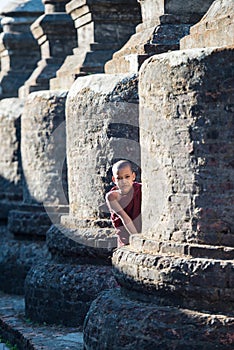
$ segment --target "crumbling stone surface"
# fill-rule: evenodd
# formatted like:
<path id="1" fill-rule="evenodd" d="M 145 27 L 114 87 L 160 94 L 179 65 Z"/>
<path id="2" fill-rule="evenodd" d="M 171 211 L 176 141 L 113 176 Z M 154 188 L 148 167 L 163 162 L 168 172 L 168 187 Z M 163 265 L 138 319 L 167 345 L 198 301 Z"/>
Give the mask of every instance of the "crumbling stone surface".
<path id="1" fill-rule="evenodd" d="M 48 248 L 52 255 L 54 260 L 58 262 L 65 263 L 77 263 L 88 264 L 86 263 L 97 265 L 101 264 L 102 265 L 104 264 L 111 265 L 112 246 L 115 246 L 114 242 L 109 247 L 103 248 L 98 248 L 97 244 L 94 244 L 95 237 L 93 234 L 93 230 L 90 230 L 89 237 L 87 237 L 88 228 L 87 227 L 86 232 L 78 227 L 75 229 L 68 228 L 61 225 L 52 225 L 46 234 L 46 240 Z M 96 237 L 97 243 L 103 240 L 103 238 L 107 238 L 104 236 L 106 235 Z"/>
<path id="2" fill-rule="evenodd" d="M 21 237 L 32 239 L 36 239 L 45 238 L 46 231 L 47 231 L 51 224 L 51 219 L 46 212 L 43 207 L 34 205 L 35 206 L 27 206 L 27 210 L 21 203 L 15 210 L 10 210 L 8 216 L 8 227 L 9 231 L 15 235 L 15 237 Z M 58 221 L 58 219 L 54 217 L 54 221 Z"/>
<path id="3" fill-rule="evenodd" d="M 1 24 L 3 28 L 3 31 L 0 36 L 0 51 L 1 65 L 0 80 L 1 84 L 0 99 L 8 97 L 17 97 L 19 87 L 23 85 L 35 68 L 37 63 L 40 58 L 40 52 L 38 44 L 31 33 L 30 26 L 43 11 L 43 5 L 41 0 L 23 0 L 19 2 L 13 1 L 4 2 L 0 6 L 0 12 L 2 16 Z"/>
<path id="4" fill-rule="evenodd" d="M 41 263 L 32 267 L 25 280 L 25 308 L 26 316 L 32 320 L 37 322 L 60 323 L 68 326 L 81 325 L 92 301 L 96 298 L 101 291 L 112 288 L 117 285 L 113 276 L 111 266 L 79 265 L 60 264 L 48 263 Z"/>
<path id="5" fill-rule="evenodd" d="M 23 112 L 21 125 L 22 131 L 22 145 L 21 150 L 25 181 L 24 190 L 24 201 L 27 203 L 41 203 L 53 205 L 60 204 L 67 204 L 66 193 L 66 146 L 65 123 L 65 104 L 67 95 L 67 91 L 43 91 L 39 92 L 31 93 L 25 101 L 24 112 Z"/>
<path id="6" fill-rule="evenodd" d="M 213 1 L 214 0 L 200 0 L 195 2 L 191 0 L 186 1 L 186 4 L 184 1 L 162 0 L 139 0 L 141 7 L 142 19 L 142 23 L 136 27 L 136 32 L 118 52 L 114 53 L 112 60 L 108 61 L 105 66 L 105 73 L 124 73 L 137 72 L 144 61 L 152 55 L 179 49 L 180 39 L 189 34 L 190 27 L 198 21 L 205 13 Z"/>
<path id="7" fill-rule="evenodd" d="M 233 348 L 234 318 L 216 314 L 195 312 L 187 309 L 160 305 L 160 301 L 146 303 L 130 299 L 121 294 L 119 288 L 102 293 L 92 304 L 84 322 L 84 346 L 85 350 L 127 350 L 139 349 L 143 350 L 156 349 L 164 350 L 179 349 L 195 349 L 210 350 L 216 349 L 223 350 L 230 350 Z"/>
<path id="8" fill-rule="evenodd" d="M 131 249 L 118 249 L 113 256 L 113 263 L 115 267 L 115 276 L 119 284 L 130 290 L 138 291 L 145 294 L 145 300 L 150 300 L 153 296 L 162 297 L 166 300 L 169 300 L 169 304 L 178 305 L 196 310 L 212 310 L 212 312 L 221 312 L 234 317 L 234 282 L 233 278 L 234 274 L 234 269 L 233 260 L 221 260 L 200 258 L 193 258 L 186 256 L 169 256 L 165 254 L 147 254 L 135 252 Z"/>
<path id="9" fill-rule="evenodd" d="M 58 223 L 61 215 L 67 213 L 68 209 L 67 186 L 66 151 L 65 118 L 65 104 L 67 95 L 67 91 L 51 91 L 34 92 L 30 94 L 25 101 L 24 109 L 21 120 L 21 148 L 22 166 L 24 170 L 23 197 L 24 202 L 16 210 L 12 210 L 9 214 L 9 230 L 17 235 L 36 236 L 45 238 L 46 232 L 51 225 L 51 222 Z"/>
<path id="10" fill-rule="evenodd" d="M 11 98 L 0 101 L 0 126 L 1 124 L 0 133 L 1 146 L 0 165 L 0 219 L 6 219 L 10 208 L 13 206 L 13 202 L 18 201 L 22 198 L 22 171 L 21 167 L 20 144 L 21 121 L 20 120 L 23 108 L 23 102 L 16 98 Z"/>
<path id="11" fill-rule="evenodd" d="M 36 19 L 31 26 L 31 30 L 34 37 L 36 39 L 41 50 L 41 58 L 37 65 L 36 69 L 32 73 L 27 80 L 24 85 L 20 88 L 19 93 L 20 98 L 24 98 L 33 91 L 48 90 L 49 88 L 49 80 L 55 76 L 57 71 L 61 66 L 66 56 L 72 53 L 72 49 L 76 46 L 76 35 L 74 25 L 72 19 L 65 11 L 65 6 L 70 0 L 58 1 L 59 0 L 50 1 L 44 0 L 42 1 L 45 5 L 45 13 Z"/>
<path id="12" fill-rule="evenodd" d="M 27 274 L 31 267 L 41 261 L 50 260 L 51 256 L 46 246 L 45 242 L 19 241 L 14 240 L 9 234 L 5 225 L 0 225 L 0 237 L 1 241 L 0 256 L 0 289 L 6 293 L 24 295 L 24 284 L 25 278 Z"/>
<path id="13" fill-rule="evenodd" d="M 104 70 L 104 65 L 106 61 L 111 59 L 113 53 L 117 50 L 119 50 L 134 32 L 136 25 L 141 21 L 140 6 L 136 0 L 120 0 L 116 1 L 110 0 L 102 0 L 96 1 L 88 0 L 81 2 L 74 0 L 69 2 L 66 7 L 66 11 L 72 18 L 77 31 L 78 45 L 73 51 L 73 55 L 67 56 L 61 68 L 56 73 L 56 78 L 50 79 L 50 89 L 58 89 L 65 88 L 69 89 L 78 76 L 95 73 L 102 73 Z"/>
<path id="14" fill-rule="evenodd" d="M 232 79 L 229 74 L 233 69 L 233 49 L 196 49 L 155 56 L 147 61 L 141 72 L 141 113 L 140 118 L 143 176 L 143 232 L 151 233 L 157 241 L 183 242 L 216 245 L 234 246 L 233 225 L 234 220 L 232 206 L 233 188 L 233 158 Z"/>
<path id="15" fill-rule="evenodd" d="M 111 178 L 111 166 L 117 159 L 126 158 L 132 161 L 138 166 L 140 163 L 138 117 L 138 75 L 103 75 L 97 74 L 93 76 L 81 77 L 75 82 L 69 92 L 66 106 L 67 122 L 67 151 L 68 167 L 69 189 L 70 215 L 75 217 L 80 220 L 97 220 L 104 219 L 109 216 L 109 212 L 105 205 L 105 195 L 112 185 Z"/>
<path id="16" fill-rule="evenodd" d="M 186 49 L 196 47 L 218 47 L 233 46 L 234 42 L 234 8 L 232 0 L 215 0 L 211 6 L 200 22 L 193 26 L 190 30 L 190 35 L 187 36 L 181 39 L 180 45 L 181 49 Z"/>

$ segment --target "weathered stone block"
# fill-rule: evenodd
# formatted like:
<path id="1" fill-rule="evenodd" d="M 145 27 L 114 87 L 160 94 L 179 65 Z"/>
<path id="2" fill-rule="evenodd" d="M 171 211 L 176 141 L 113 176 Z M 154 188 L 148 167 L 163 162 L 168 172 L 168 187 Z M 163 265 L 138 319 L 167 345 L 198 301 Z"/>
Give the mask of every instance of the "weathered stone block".
<path id="1" fill-rule="evenodd" d="M 71 1 L 66 5 L 67 13 L 71 15 L 77 30 L 78 43 L 78 47 L 73 50 L 73 56 L 68 56 L 62 66 L 56 74 L 56 78 L 50 80 L 50 89 L 66 88 L 70 88 L 77 77 L 92 73 L 102 73 L 104 70 L 104 65 L 106 61 L 110 60 L 113 54 L 116 50 L 120 49 L 133 33 L 136 25 L 140 22 L 141 18 L 140 13 L 140 7 L 136 0 L 126 1 L 127 0 L 109 1 L 110 0 L 94 1 L 87 0 L 83 2 Z"/>
<path id="2" fill-rule="evenodd" d="M 194 47 L 216 47 L 233 46 L 234 42 L 234 21 L 233 0 L 215 0 L 209 9 L 200 22 L 193 26 L 190 31 L 190 35 L 187 36 L 181 39 L 180 45 L 181 49 L 186 49 Z"/>
<path id="3" fill-rule="evenodd" d="M 179 49 L 179 40 L 189 33 L 189 28 L 201 18 L 206 12 L 213 0 L 199 1 L 195 2 L 190 0 L 186 2 L 169 0 L 170 1 L 154 0 L 139 0 L 141 7 L 142 19 L 142 23 L 136 27 L 136 32 L 120 50 L 113 54 L 113 59 L 107 62 L 105 66 L 105 73 L 122 73 L 137 72 L 144 61 L 149 57 L 155 54 Z"/>
<path id="4" fill-rule="evenodd" d="M 30 92 L 44 90 L 49 90 L 49 80 L 55 76 L 57 71 L 61 66 L 66 56 L 72 53 L 72 49 L 76 46 L 76 35 L 72 19 L 65 11 L 65 5 L 70 0 L 58 1 L 50 1 L 44 0 L 45 6 L 45 14 L 39 17 L 31 26 L 31 30 L 35 39 L 37 40 L 41 50 L 41 58 L 36 68 L 25 83 L 19 90 L 19 96 L 24 99 Z"/>
<path id="5" fill-rule="evenodd" d="M 9 210 L 15 207 L 22 198 L 22 171 L 21 167 L 20 144 L 21 116 L 23 106 L 22 102 L 16 98 L 9 99 L 5 99 L 0 102 L 0 124 L 1 126 L 0 133 L 1 150 L 0 161 L 0 219 L 7 219 Z"/>
<path id="6" fill-rule="evenodd" d="M 63 204 L 67 204 L 66 191 L 66 157 L 65 146 L 66 142 L 65 125 L 65 103 L 67 95 L 67 91 L 58 91 L 54 92 L 45 91 L 30 94 L 26 100 L 22 117 L 22 145 L 21 150 L 25 181 L 24 196 L 26 203 L 42 203 L 50 205 Z"/>
<path id="7" fill-rule="evenodd" d="M 17 97 L 19 87 L 23 85 L 36 67 L 36 65 L 40 57 L 39 47 L 30 30 L 30 26 L 36 19 L 39 16 L 43 13 L 43 6 L 41 0 L 22 0 L 20 4 L 11 0 L 6 4 L 0 7 L 1 12 L 3 17 L 1 21 L 2 26 L 4 29 L 0 36 L 0 49 L 1 67 L 0 80 L 1 84 L 0 99 L 8 97 Z"/>
<path id="8" fill-rule="evenodd" d="M 173 240 L 173 233 L 179 230 L 182 239 L 190 243 L 206 243 L 214 245 L 221 245 L 228 241 L 228 246 L 233 246 L 232 219 L 231 200 L 233 188 L 230 146 L 232 149 L 232 126 L 231 115 L 228 108 L 231 104 L 230 83 L 230 71 L 232 70 L 233 50 L 198 49 L 189 51 L 178 52 L 156 56 L 148 61 L 142 70 L 141 79 L 141 143 L 143 152 L 142 157 L 144 170 L 143 175 L 143 183 L 145 187 L 143 194 L 143 232 L 160 233 L 159 240 Z M 153 193 L 151 183 L 155 183 Z M 154 64 L 157 69 L 153 69 Z M 154 220 L 149 219 L 154 216 Z M 154 174 L 153 180 L 151 174 Z"/>
<path id="9" fill-rule="evenodd" d="M 118 288 L 101 294 L 91 305 L 90 309 L 86 317 L 84 325 L 84 341 L 85 349 L 90 350 L 116 350 L 139 349 L 145 350 L 152 349 L 168 350 L 173 348 L 180 349 L 190 349 L 195 350 L 198 348 L 204 350 L 211 350 L 215 348 L 222 350 L 231 350 L 233 346 L 234 318 L 232 317 L 225 319 L 224 315 L 219 315 L 207 313 L 192 312 L 188 309 L 164 306 L 158 299 L 156 303 L 150 302 L 148 303 L 136 301 L 128 298 L 121 293 Z"/>
<path id="10" fill-rule="evenodd" d="M 58 223 L 61 215 L 67 213 L 67 180 L 66 159 L 65 110 L 65 104 L 67 92 L 61 91 L 51 92 L 47 91 L 31 93 L 25 101 L 24 110 L 21 122 L 21 150 L 22 164 L 24 171 L 23 195 L 24 203 L 9 215 L 9 229 L 17 235 L 31 235 L 45 238 L 46 232 L 49 229 L 51 222 Z"/>
<path id="11" fill-rule="evenodd" d="M 102 291 L 116 286 L 116 282 L 112 274 L 111 267 L 109 266 L 79 265 L 44 263 L 46 264 L 35 265 L 29 272 L 25 281 L 25 306 L 26 316 L 37 322 L 44 322 L 62 324 L 69 326 L 81 325 L 89 308 L 91 303 L 98 295 Z"/>

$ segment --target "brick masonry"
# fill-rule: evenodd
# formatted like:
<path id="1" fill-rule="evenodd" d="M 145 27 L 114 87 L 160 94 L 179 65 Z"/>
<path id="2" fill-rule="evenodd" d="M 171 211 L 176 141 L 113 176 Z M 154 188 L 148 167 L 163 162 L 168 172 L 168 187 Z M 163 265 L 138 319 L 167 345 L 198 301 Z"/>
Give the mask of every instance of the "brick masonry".
<path id="1" fill-rule="evenodd" d="M 232 68 L 233 50 L 194 49 L 189 51 L 183 51 L 157 56 L 149 60 L 142 70 L 140 92 L 141 90 L 141 142 L 143 153 L 142 158 L 144 191 L 143 196 L 143 232 L 152 232 L 156 240 L 163 241 L 198 243 L 233 246 L 233 219 L 232 200 L 234 187 L 232 174 L 233 170 L 232 158 L 233 154 L 233 135 L 231 79 L 230 72 Z M 152 194 L 152 183 L 154 190 Z"/>

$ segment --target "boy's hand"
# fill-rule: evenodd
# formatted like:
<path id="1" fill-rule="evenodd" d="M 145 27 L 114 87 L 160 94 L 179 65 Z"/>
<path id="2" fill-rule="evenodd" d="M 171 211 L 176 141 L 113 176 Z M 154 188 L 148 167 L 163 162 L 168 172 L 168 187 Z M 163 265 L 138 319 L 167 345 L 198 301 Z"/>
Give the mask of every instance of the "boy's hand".
<path id="1" fill-rule="evenodd" d="M 110 211 L 114 212 L 115 214 L 119 216 L 123 224 L 123 225 L 130 234 L 138 233 L 131 219 L 119 203 L 120 195 L 117 191 L 111 191 L 113 192 L 109 192 L 106 197 L 106 201 Z"/>

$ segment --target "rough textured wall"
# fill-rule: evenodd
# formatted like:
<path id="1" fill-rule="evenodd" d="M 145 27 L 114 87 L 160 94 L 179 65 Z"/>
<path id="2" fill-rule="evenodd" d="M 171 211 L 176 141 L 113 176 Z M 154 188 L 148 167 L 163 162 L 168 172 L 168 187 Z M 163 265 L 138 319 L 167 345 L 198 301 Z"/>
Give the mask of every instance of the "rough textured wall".
<path id="1" fill-rule="evenodd" d="M 66 7 L 67 13 L 71 15 L 76 29 L 77 29 L 78 45 L 73 51 L 73 55 L 67 56 L 62 66 L 56 73 L 56 78 L 50 80 L 50 89 L 67 88 L 69 89 L 77 77 L 94 73 L 102 73 L 104 70 L 104 64 L 112 57 L 113 53 L 121 47 L 128 40 L 130 35 L 134 32 L 136 26 L 141 20 L 140 7 L 137 0 L 121 0 L 115 1 L 109 0 L 93 1 L 88 0 L 81 2 L 74 0 L 68 3 Z"/>
<path id="2" fill-rule="evenodd" d="M 0 94 L 1 99 L 8 97 L 17 97 L 19 87 L 23 85 L 35 68 L 37 63 L 40 58 L 40 52 L 39 47 L 30 30 L 30 26 L 43 11 L 43 5 L 41 0 L 32 0 L 12 1 L 10 0 L 0 5 L 0 12 L 2 16 L 1 23 L 3 30 L 0 36 L 0 54 L 1 64 L 0 81 L 1 85 Z"/>
<path id="3" fill-rule="evenodd" d="M 201 21 L 192 27 L 190 31 L 190 35 L 184 38 L 182 38 L 180 48 L 185 49 L 196 47 L 220 47 L 229 46 L 231 47 L 234 43 L 234 27 L 233 0 L 224 0 L 222 1 L 215 1 L 204 16 Z"/>
<path id="4" fill-rule="evenodd" d="M 76 217 L 81 220 L 85 218 L 89 219 L 99 218 L 106 214 L 100 207 L 105 201 L 105 194 L 110 187 L 111 177 L 110 169 L 115 159 L 127 158 L 139 166 L 139 149 L 138 110 L 137 105 L 138 99 L 137 88 L 138 80 L 135 75 L 96 75 L 78 79 L 73 85 L 69 93 L 67 101 L 67 146 L 70 212 Z"/>
<path id="5" fill-rule="evenodd" d="M 200 0 L 195 2 L 192 0 L 183 1 L 173 0 L 139 0 L 141 7 L 142 19 L 142 23 L 136 27 L 136 32 L 121 49 L 114 54 L 112 60 L 107 62 L 105 66 L 105 72 L 110 73 L 137 72 L 144 60 L 153 55 L 179 49 L 180 43 L 180 39 L 187 35 L 188 35 L 190 27 L 198 21 L 205 13 L 213 1 L 214 0 Z"/>
<path id="6" fill-rule="evenodd" d="M 16 98 L 12 98 L 10 99 L 5 99 L 0 102 L 0 142 L 1 146 L 0 159 L 0 219 L 7 219 L 8 213 L 13 206 L 17 204 L 17 201 L 22 199 L 22 171 L 21 166 L 20 143 L 21 121 L 21 116 L 23 105 L 21 101 Z"/>
<path id="7" fill-rule="evenodd" d="M 62 187 L 65 168 L 65 146 L 66 142 L 65 127 L 65 104 L 67 92 L 59 91 L 55 92 L 45 91 L 39 92 L 31 93 L 26 100 L 22 117 L 22 144 L 21 148 L 22 158 L 22 162 L 25 180 L 24 193 L 24 199 L 26 203 L 42 203 L 50 205 L 62 204 L 67 203 L 65 195 L 66 189 Z"/>
<path id="8" fill-rule="evenodd" d="M 232 106 L 232 81 L 230 74 L 232 69 L 233 51 L 225 50 L 215 51 L 211 49 L 195 50 L 171 53 L 170 55 L 161 55 L 148 61 L 141 75 L 141 109 L 141 137 L 144 187 L 143 196 L 143 232 L 151 232 L 154 237 L 161 241 L 168 240 L 183 242 L 194 242 L 234 246 L 232 200 L 234 192 L 233 175 L 233 129 Z"/>
<path id="9" fill-rule="evenodd" d="M 0 126 L 1 124 L 0 133 L 1 152 L 0 159 L 0 189 L 1 197 L 11 199 L 17 199 L 21 198 L 22 194 L 20 154 L 20 119 L 23 107 L 23 103 L 16 98 L 12 98 L 10 99 L 5 99 L 0 102 Z"/>

